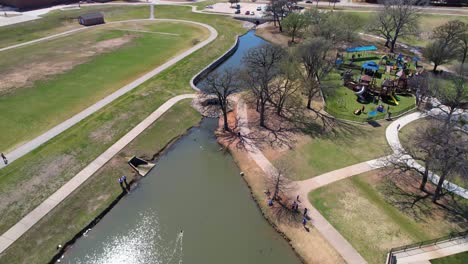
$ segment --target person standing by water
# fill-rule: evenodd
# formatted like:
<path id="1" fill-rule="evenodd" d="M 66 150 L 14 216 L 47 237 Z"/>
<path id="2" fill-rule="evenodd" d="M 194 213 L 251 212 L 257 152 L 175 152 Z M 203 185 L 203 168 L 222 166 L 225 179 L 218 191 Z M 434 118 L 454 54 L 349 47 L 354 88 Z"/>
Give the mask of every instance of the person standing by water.
<path id="1" fill-rule="evenodd" d="M 8 160 L 4 154 L 3 152 L 0 154 L 3 160 L 5 165 L 7 165 L 8 164 Z"/>
<path id="2" fill-rule="evenodd" d="M 124 181 L 123 177 L 120 177 L 118 180 L 119 184 L 121 187 L 123 192 L 127 192 L 127 190 L 124 186 Z"/>

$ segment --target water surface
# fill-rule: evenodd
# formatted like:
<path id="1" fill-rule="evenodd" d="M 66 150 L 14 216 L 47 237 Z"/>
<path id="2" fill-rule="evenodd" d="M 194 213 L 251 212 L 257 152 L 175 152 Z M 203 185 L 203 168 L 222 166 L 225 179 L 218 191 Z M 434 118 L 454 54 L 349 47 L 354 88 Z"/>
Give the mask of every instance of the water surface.
<path id="1" fill-rule="evenodd" d="M 120 201 L 86 237 L 79 239 L 72 249 L 68 251 L 61 263 L 124 263 L 128 264 L 145 263 L 177 263 L 200 264 L 220 263 L 229 264 L 251 263 L 262 264 L 294 264 L 300 262 L 285 240 L 281 238 L 265 220 L 251 198 L 249 189 L 239 174 L 239 170 L 231 156 L 219 151 L 220 147 L 212 133 L 218 121 L 214 119 L 205 119 L 199 128 L 192 128 L 188 134 L 172 145 L 157 163 L 156 167 L 140 182 L 138 187 Z"/>

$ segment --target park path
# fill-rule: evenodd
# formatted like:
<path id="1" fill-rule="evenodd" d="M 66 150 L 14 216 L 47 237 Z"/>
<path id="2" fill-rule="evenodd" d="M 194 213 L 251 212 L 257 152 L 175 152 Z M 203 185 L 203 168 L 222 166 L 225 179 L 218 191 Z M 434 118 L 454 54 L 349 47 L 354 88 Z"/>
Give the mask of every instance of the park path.
<path id="1" fill-rule="evenodd" d="M 84 110 L 73 116 L 49 130 L 15 149 L 5 154 L 8 159 L 10 164 L 16 160 L 27 154 L 66 130 L 114 101 L 121 96 L 134 89 L 156 75 L 172 66 L 181 60 L 210 43 L 217 38 L 218 32 L 212 27 L 206 24 L 192 21 L 172 19 L 154 19 L 154 21 L 165 22 L 177 22 L 195 24 L 207 28 L 210 32 L 210 36 L 206 39 L 198 44 L 176 56 L 137 79 L 128 84 L 104 98 L 100 100 Z M 17 45 L 15 47 L 26 45 L 28 45 L 53 38 L 70 34 L 79 31 L 77 30 L 72 30 L 70 31 L 47 37 Z M 133 21 L 151 21 L 148 19 L 142 19 L 140 20 L 130 20 Z M 0 165 L 0 169 L 6 166 L 2 162 Z"/>
<path id="2" fill-rule="evenodd" d="M 32 227 L 61 202 L 96 172 L 121 150 L 165 113 L 169 109 L 178 102 L 185 99 L 192 99 L 196 97 L 196 94 L 184 94 L 173 97 L 167 101 L 125 135 L 110 147 L 76 175 L 53 194 L 50 196 L 37 207 L 26 215 L 21 220 L 0 236 L 0 254 Z"/>
<path id="3" fill-rule="evenodd" d="M 311 218 L 311 222 L 322 235 L 343 258 L 347 263 L 354 264 L 360 264 L 367 263 L 364 259 L 341 234 L 310 204 L 307 198 L 307 194 L 304 194 L 302 199 L 309 211 L 308 213 Z M 265 173 L 267 177 L 276 174 L 277 170 L 258 148 L 250 139 L 246 138 L 246 142 L 245 146 L 248 154 Z M 250 132 L 248 125 L 247 108 L 245 103 L 242 99 L 238 99 L 237 105 L 238 121 L 240 133 L 247 136 Z"/>
<path id="4" fill-rule="evenodd" d="M 468 251 L 468 237 L 464 237 L 458 239 L 452 240 L 448 240 L 444 242 L 433 245 L 424 246 L 420 248 L 416 248 L 405 251 L 394 253 L 398 264 L 403 264 L 430 263 L 429 260 L 440 258 Z"/>
<path id="5" fill-rule="evenodd" d="M 425 114 L 420 112 L 416 112 L 404 116 L 399 118 L 393 122 L 387 127 L 386 132 L 386 136 L 388 143 L 392 149 L 394 153 L 402 153 L 404 150 L 399 138 L 398 124 L 401 129 L 408 124 L 419 119 L 428 116 Z M 468 200 L 468 190 L 453 183 L 448 181 L 444 181 L 443 188 L 460 196 Z M 424 167 L 418 163 L 407 154 L 404 158 L 409 165 L 415 168 L 420 171 L 424 171 Z M 429 175 L 429 180 L 437 185 L 440 178 L 437 174 L 430 172 Z M 441 114 L 441 111 L 436 111 L 439 109 L 434 109 L 427 114 L 436 116 Z"/>

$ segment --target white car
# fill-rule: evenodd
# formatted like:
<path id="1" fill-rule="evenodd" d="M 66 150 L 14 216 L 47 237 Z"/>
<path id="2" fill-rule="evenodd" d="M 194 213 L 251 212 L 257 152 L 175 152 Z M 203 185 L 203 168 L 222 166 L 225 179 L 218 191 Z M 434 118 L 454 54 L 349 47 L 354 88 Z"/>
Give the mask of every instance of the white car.
<path id="1" fill-rule="evenodd" d="M 255 15 L 255 13 L 256 12 L 252 11 L 251 10 L 250 15 Z"/>

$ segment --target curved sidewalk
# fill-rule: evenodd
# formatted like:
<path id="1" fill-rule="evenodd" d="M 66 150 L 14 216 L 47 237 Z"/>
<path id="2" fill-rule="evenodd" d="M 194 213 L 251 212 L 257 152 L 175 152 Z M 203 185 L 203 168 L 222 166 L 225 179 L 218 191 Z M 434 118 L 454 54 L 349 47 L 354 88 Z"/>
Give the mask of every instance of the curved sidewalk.
<path id="1" fill-rule="evenodd" d="M 206 24 L 192 21 L 173 19 L 154 19 L 154 21 L 167 22 L 177 22 L 195 24 L 207 28 L 210 32 L 210 36 L 205 40 L 171 59 L 147 73 L 104 98 L 82 111 L 28 142 L 8 153 L 5 153 L 10 163 L 11 163 L 25 155 L 66 130 L 102 108 L 106 106 L 121 96 L 134 89 L 156 75 L 172 66 L 181 60 L 215 40 L 219 33 L 212 27 Z M 78 30 L 73 30 L 55 35 L 28 42 L 22 44 L 14 45 L 14 47 L 18 47 L 22 45 L 28 45 L 53 38 L 70 34 L 88 28 L 80 29 Z M 133 20 L 121 21 L 119 22 L 136 21 L 153 21 L 148 19 L 141 19 L 139 20 Z M 0 169 L 6 166 L 2 162 L 0 165 Z"/>
<path id="2" fill-rule="evenodd" d="M 0 236 L 0 254 L 32 227 L 43 217 L 96 172 L 122 149 L 164 114 L 169 109 L 180 100 L 196 98 L 197 94 L 183 94 L 172 98 L 167 101 L 145 119 L 93 161 L 42 203 L 32 211 L 25 216 L 17 223 L 6 232 Z"/>
<path id="3" fill-rule="evenodd" d="M 401 144 L 399 137 L 398 125 L 400 125 L 400 129 L 406 125 L 418 119 L 426 117 L 426 115 L 420 112 L 417 112 L 401 117 L 396 120 L 389 125 L 386 130 L 386 136 L 388 143 L 392 149 L 396 153 L 401 153 L 405 150 Z M 448 181 L 443 182 L 443 188 L 460 196 L 468 200 L 468 190 Z M 424 171 L 424 167 L 418 163 L 408 155 L 405 159 L 409 165 L 415 168 L 420 171 Z M 440 177 L 436 174 L 430 171 L 429 176 L 429 180 L 435 184 L 438 184 Z"/>
<path id="4" fill-rule="evenodd" d="M 308 214 L 311 216 L 311 222 L 336 251 L 343 257 L 348 264 L 360 264 L 367 263 L 364 259 L 341 234 L 310 204 L 307 198 L 307 194 L 305 194 L 304 202 L 306 203 L 306 207 L 310 209 Z M 271 163 L 257 147 L 248 139 L 244 139 L 249 142 L 245 144 L 248 154 L 265 173 L 268 176 L 273 175 L 278 172 Z M 246 104 L 240 98 L 237 105 L 238 121 L 239 124 L 244 124 L 239 127 L 241 134 L 246 135 L 250 133 L 250 129 L 248 128 Z"/>

